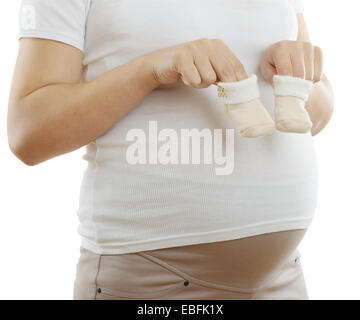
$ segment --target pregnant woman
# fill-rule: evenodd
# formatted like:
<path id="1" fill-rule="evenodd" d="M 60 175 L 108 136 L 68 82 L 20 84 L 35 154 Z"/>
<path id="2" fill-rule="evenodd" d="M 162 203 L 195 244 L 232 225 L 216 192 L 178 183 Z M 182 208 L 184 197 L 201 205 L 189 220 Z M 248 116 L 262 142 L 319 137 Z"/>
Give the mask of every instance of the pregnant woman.
<path id="1" fill-rule="evenodd" d="M 87 164 L 81 186 L 78 213 L 79 223 L 78 231 L 82 240 L 74 287 L 74 299 L 309 299 L 297 248 L 313 218 L 317 196 L 317 172 L 312 137 L 321 131 L 331 118 L 333 103 L 331 86 L 323 73 L 321 50 L 311 44 L 302 13 L 301 1 L 294 0 L 78 0 L 55 1 L 41 0 L 23 0 L 20 12 L 20 47 L 11 90 L 8 117 L 9 145 L 16 156 L 28 165 L 35 165 L 86 145 L 86 151 L 83 157 Z M 272 81 L 274 75 L 298 77 L 314 83 L 306 108 L 313 124 L 311 134 L 285 133 L 277 130 L 258 138 L 243 138 L 225 114 L 223 102 L 219 99 L 215 84 L 219 82 L 236 82 L 246 79 L 251 75 L 257 75 L 261 101 L 270 115 L 274 117 L 274 93 Z M 180 149 L 180 141 L 161 138 L 160 132 L 169 132 L 178 137 L 186 129 L 215 131 L 220 129 L 226 142 L 226 128 L 234 132 L 233 151 L 234 167 L 231 174 L 217 175 L 215 162 L 179 163 L 160 163 L 155 153 L 166 143 L 174 150 Z M 128 138 L 134 128 L 143 133 L 143 139 L 138 139 L 138 150 L 146 161 L 131 163 L 127 156 L 135 141 Z M 202 148 L 184 144 L 183 150 L 193 156 Z"/>

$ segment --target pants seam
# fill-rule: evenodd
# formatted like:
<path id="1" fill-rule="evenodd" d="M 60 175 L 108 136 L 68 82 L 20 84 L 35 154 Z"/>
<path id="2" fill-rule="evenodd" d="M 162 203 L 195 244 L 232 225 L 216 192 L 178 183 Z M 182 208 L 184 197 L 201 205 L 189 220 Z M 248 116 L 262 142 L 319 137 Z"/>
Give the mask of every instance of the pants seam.
<path id="1" fill-rule="evenodd" d="M 198 285 L 227 291 L 235 292 L 252 294 L 256 293 L 261 290 L 266 288 L 266 286 L 262 286 L 257 288 L 250 289 L 238 288 L 224 285 L 220 284 L 211 283 L 191 276 L 182 271 L 179 270 L 175 267 L 165 262 L 158 258 L 151 255 L 152 254 L 141 252 L 135 253 L 139 255 L 140 255 L 149 260 L 167 269 L 188 280 L 189 280 Z"/>
<path id="2" fill-rule="evenodd" d="M 97 271 L 95 276 L 94 285 L 94 300 L 96 300 L 97 290 L 98 284 L 97 286 L 98 281 L 98 277 L 100 269 L 100 267 L 101 259 L 102 255 L 99 255 L 98 258 L 98 264 Z"/>

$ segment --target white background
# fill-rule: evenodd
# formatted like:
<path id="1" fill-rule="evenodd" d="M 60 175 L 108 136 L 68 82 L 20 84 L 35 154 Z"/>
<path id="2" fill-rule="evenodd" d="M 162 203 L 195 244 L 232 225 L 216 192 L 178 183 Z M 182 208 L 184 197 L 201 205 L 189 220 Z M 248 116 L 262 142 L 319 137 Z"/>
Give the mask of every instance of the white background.
<path id="1" fill-rule="evenodd" d="M 320 192 L 317 211 L 313 223 L 299 247 L 310 299 L 360 299 L 360 195 L 359 191 L 360 177 L 360 93 L 360 83 L 358 75 L 360 70 L 359 34 L 360 26 L 359 12 L 360 5 L 358 0 L 305 0 L 305 15 L 312 42 L 323 49 L 325 57 L 325 71 L 335 90 L 336 110 L 330 125 L 315 138 L 320 174 Z M 0 248 L 0 299 L 72 299 L 72 291 L 79 251 L 80 239 L 76 231 L 78 222 L 76 214 L 80 184 L 85 165 L 81 158 L 84 148 L 33 167 L 28 167 L 18 160 L 8 149 L 6 127 L 7 103 L 11 79 L 18 48 L 17 31 L 19 0 L 0 2 L 1 57 L 0 62 Z"/>

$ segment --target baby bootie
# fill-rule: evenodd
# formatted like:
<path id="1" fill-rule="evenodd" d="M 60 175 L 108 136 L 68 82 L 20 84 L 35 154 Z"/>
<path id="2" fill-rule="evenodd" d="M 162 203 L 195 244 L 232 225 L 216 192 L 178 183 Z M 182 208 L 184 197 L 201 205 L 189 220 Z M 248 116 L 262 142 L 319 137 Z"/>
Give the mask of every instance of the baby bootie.
<path id="1" fill-rule="evenodd" d="M 243 137 L 254 138 L 267 135 L 272 132 L 275 126 L 274 122 L 259 99 L 259 91 L 257 83 L 257 75 L 253 75 L 248 78 L 237 82 L 217 82 L 218 90 L 218 96 L 224 99 L 224 113 L 235 123 Z"/>
<path id="2" fill-rule="evenodd" d="M 273 79 L 273 83 L 275 94 L 275 121 L 277 130 L 284 132 L 302 133 L 306 133 L 310 131 L 312 127 L 312 123 L 308 113 L 305 107 L 307 101 L 313 85 L 313 82 L 299 78 L 288 76 L 283 76 L 275 75 Z"/>

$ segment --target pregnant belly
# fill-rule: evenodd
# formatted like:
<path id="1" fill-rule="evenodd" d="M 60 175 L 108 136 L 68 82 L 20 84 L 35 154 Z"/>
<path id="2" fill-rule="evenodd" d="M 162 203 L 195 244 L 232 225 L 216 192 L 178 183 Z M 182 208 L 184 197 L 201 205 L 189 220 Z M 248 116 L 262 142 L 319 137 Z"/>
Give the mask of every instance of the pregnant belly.
<path id="1" fill-rule="evenodd" d="M 146 251 L 144 255 L 149 255 L 157 258 L 185 273 L 195 278 L 213 283 L 246 289 L 255 289 L 263 286 L 275 276 L 282 265 L 287 259 L 296 249 L 306 232 L 306 229 L 297 229 L 265 234 L 233 240 L 209 243 L 191 245 Z"/>

